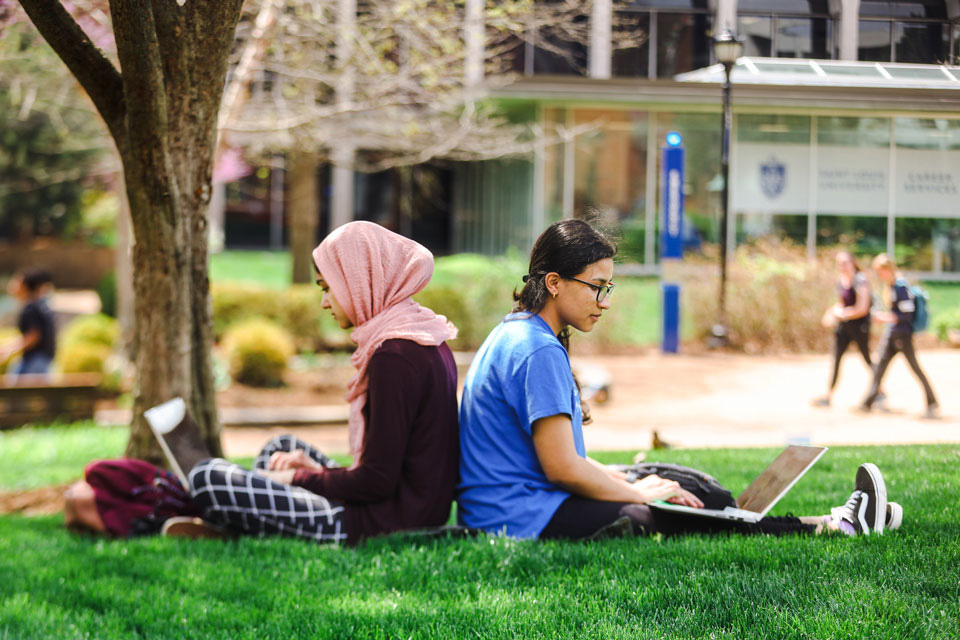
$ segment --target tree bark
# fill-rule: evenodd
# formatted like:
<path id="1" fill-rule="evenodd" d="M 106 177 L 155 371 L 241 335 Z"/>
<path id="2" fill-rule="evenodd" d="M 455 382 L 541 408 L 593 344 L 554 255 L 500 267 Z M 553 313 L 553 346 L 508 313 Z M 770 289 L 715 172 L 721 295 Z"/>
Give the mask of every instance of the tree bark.
<path id="1" fill-rule="evenodd" d="M 289 244 L 293 259 L 293 270 L 292 279 L 294 283 L 312 283 L 315 277 L 311 252 L 315 246 L 319 219 L 319 198 L 317 180 L 317 158 L 315 154 L 303 151 L 293 151 L 290 155 L 290 240 Z"/>
<path id="2" fill-rule="evenodd" d="M 163 457 L 143 417 L 144 410 L 179 395 L 184 398 L 213 455 L 222 455 L 210 357 L 212 338 L 211 304 L 209 294 L 206 214 L 211 195 L 212 162 L 218 114 L 228 58 L 243 0 L 190 0 L 181 6 L 171 0 L 109 0 L 121 74 L 91 42 L 57 0 L 21 0 L 22 5 L 40 32 L 76 76 L 108 125 L 121 157 L 133 231 L 134 337 L 136 372 L 133 419 L 126 455 L 160 463 Z"/>

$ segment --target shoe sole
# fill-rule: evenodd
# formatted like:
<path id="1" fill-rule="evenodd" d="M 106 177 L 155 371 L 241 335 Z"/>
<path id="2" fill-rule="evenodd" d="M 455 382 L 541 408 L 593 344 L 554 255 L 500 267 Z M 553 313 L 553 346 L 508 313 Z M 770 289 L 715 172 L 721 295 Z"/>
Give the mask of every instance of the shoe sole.
<path id="1" fill-rule="evenodd" d="M 200 518 L 192 517 L 174 517 L 165 521 L 161 529 L 161 535 L 169 537 L 184 537 L 194 539 L 225 539 L 230 537 L 228 533 L 208 523 Z"/>
<path id="2" fill-rule="evenodd" d="M 887 516 L 885 526 L 887 530 L 894 530 L 899 528 L 902 523 L 903 510 L 901 505 L 895 502 L 888 502 L 887 507 Z"/>
<path id="3" fill-rule="evenodd" d="M 867 514 L 867 524 L 870 531 L 882 535 L 887 508 L 887 495 L 883 477 L 876 465 L 872 463 L 863 463 L 858 469 L 856 480 L 856 488 L 869 496 L 869 503 L 866 508 L 872 507 L 872 513 Z"/>

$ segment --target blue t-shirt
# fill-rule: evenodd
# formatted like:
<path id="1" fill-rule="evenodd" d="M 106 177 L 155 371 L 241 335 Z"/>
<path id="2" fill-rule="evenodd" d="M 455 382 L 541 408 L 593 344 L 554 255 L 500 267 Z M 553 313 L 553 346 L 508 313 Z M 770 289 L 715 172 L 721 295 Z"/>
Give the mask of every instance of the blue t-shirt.
<path id="1" fill-rule="evenodd" d="M 546 322 L 536 315 L 512 314 L 494 329 L 477 352 L 466 377 L 460 411 L 460 475 L 458 513 L 462 524 L 519 538 L 536 537 L 550 521 L 560 504 L 570 495 L 548 480 L 539 462 L 532 438 L 532 423 L 541 418 L 562 414 L 571 417 L 573 439 L 577 453 L 585 458 L 580 401 L 567 353 Z"/>

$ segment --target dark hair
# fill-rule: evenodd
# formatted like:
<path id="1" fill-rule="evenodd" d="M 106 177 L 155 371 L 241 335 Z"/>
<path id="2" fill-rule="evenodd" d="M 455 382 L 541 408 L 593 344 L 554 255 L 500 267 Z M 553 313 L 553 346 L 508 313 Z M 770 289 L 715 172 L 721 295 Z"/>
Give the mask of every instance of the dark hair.
<path id="1" fill-rule="evenodd" d="M 21 281 L 26 288 L 30 293 L 34 293 L 45 284 L 52 282 L 52 277 L 48 271 L 41 269 L 31 269 L 25 271 L 20 274 Z"/>
<path id="2" fill-rule="evenodd" d="M 616 255 L 617 247 L 608 237 L 583 220 L 575 219 L 566 219 L 550 225 L 537 239 L 531 252 L 528 274 L 524 276 L 524 286 L 519 293 L 515 291 L 513 296 L 516 303 L 513 312 L 539 313 L 545 305 L 548 295 L 544 279 L 548 273 L 555 272 L 563 278 L 574 277 L 583 272 L 590 264 Z"/>
<path id="3" fill-rule="evenodd" d="M 563 278 L 574 277 L 581 273 L 591 264 L 616 255 L 618 247 L 611 239 L 584 220 L 576 219 L 566 219 L 550 225 L 537 239 L 532 250 L 527 274 L 523 278 L 525 284 L 520 291 L 513 294 L 515 304 L 513 312 L 539 313 L 546 304 L 548 293 L 545 283 L 545 276 L 553 271 Z M 569 351 L 570 328 L 564 328 L 557 337 L 565 349 Z M 589 423 L 591 419 L 588 405 L 582 402 L 583 423 Z M 574 376 L 579 391 L 580 385 Z"/>

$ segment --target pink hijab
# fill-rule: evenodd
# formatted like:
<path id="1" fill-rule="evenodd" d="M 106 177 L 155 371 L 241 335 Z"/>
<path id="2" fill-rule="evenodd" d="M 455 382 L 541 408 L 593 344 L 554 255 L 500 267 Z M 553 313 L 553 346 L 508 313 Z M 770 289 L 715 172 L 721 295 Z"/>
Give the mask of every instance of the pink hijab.
<path id="1" fill-rule="evenodd" d="M 411 297 L 423 289 L 432 277 L 434 264 L 432 253 L 421 245 L 371 222 L 355 221 L 342 226 L 331 232 L 313 252 L 314 262 L 338 302 L 354 326 L 351 339 L 358 345 L 350 360 L 358 372 L 350 381 L 345 399 L 350 403 L 349 442 L 356 466 L 361 457 L 365 424 L 362 411 L 366 401 L 368 386 L 367 367 L 374 353 L 388 339 L 407 339 L 422 345 L 435 346 L 457 336 L 457 328 L 445 318 L 418 304 Z"/>

